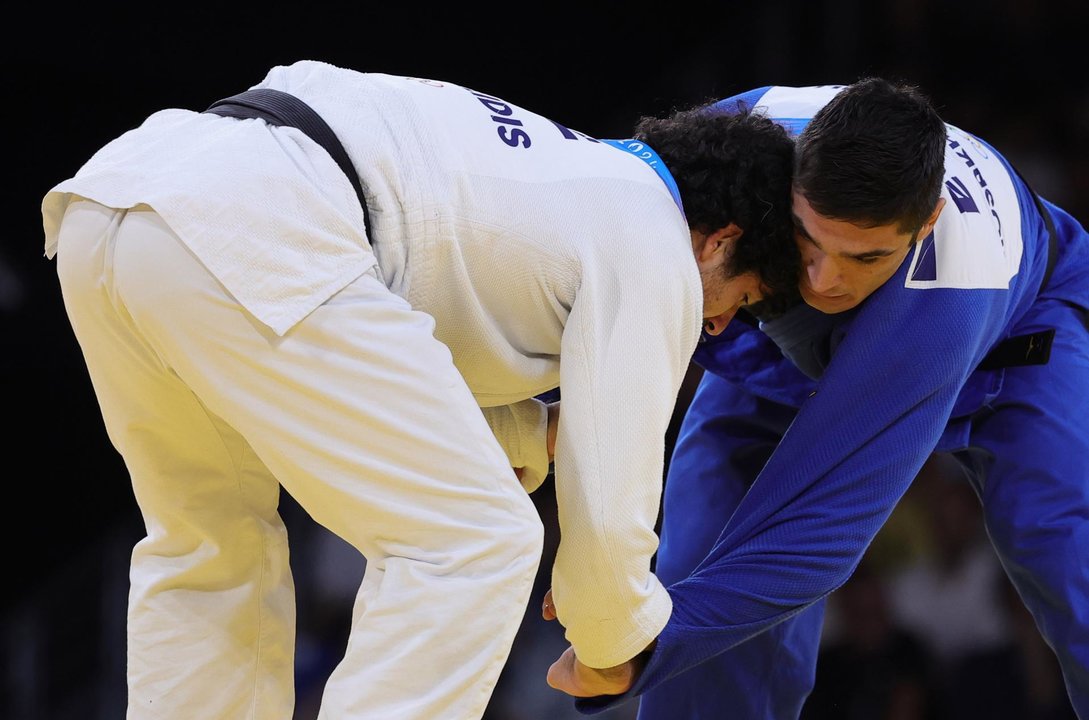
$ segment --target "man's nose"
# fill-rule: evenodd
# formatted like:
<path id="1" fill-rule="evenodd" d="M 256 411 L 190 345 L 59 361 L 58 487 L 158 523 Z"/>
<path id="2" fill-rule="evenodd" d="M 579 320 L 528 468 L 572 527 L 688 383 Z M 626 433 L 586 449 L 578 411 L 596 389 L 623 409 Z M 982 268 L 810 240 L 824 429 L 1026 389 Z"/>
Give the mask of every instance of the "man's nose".
<path id="1" fill-rule="evenodd" d="M 838 268 L 828 255 L 818 251 L 809 254 L 805 259 L 808 281 L 811 289 L 818 293 L 828 292 L 836 287 L 840 280 Z"/>
<path id="2" fill-rule="evenodd" d="M 717 316 L 709 318 L 705 318 L 704 323 L 704 329 L 709 335 L 716 336 L 723 331 L 736 314 L 737 307 Z"/>

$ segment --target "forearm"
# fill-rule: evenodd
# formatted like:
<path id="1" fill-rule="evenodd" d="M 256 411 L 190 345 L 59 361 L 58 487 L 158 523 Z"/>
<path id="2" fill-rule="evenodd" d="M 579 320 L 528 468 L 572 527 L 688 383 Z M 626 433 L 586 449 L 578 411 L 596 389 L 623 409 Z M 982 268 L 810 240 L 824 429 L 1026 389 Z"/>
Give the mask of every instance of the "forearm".
<path id="1" fill-rule="evenodd" d="M 598 276 L 596 284 L 585 284 L 564 328 L 560 382 L 563 407 L 555 451 L 555 478 L 561 539 L 552 573 L 552 589 L 559 621 L 566 627 L 566 637 L 583 663 L 594 668 L 614 667 L 638 655 L 659 633 L 671 613 L 670 597 L 650 567 L 658 546 L 656 527 L 661 501 L 666 433 L 699 331 L 699 294 L 694 264 L 691 272 L 664 278 L 649 299 L 643 289 L 621 282 L 611 272 Z"/>
<path id="2" fill-rule="evenodd" d="M 566 627 L 568 640 L 576 647 L 580 660 L 590 667 L 603 668 L 617 665 L 641 652 L 663 628 L 671 611 L 668 593 L 651 571 L 651 559 L 657 550 L 658 538 L 654 531 L 661 490 L 661 465 L 655 470 L 653 459 L 628 451 L 631 458 L 646 460 L 641 468 L 613 462 L 614 470 L 606 474 L 586 466 L 602 448 L 602 438 L 596 443 L 584 443 L 580 452 L 569 446 L 566 434 L 575 432 L 577 402 L 565 400 L 556 460 L 556 482 L 561 538 L 552 572 L 552 589 L 560 622 Z M 610 442 L 605 441 L 605 450 L 611 457 Z"/>
<path id="3" fill-rule="evenodd" d="M 666 431 L 687 365 L 673 347 L 650 357 L 623 358 L 626 366 L 590 367 L 569 361 L 561 373 L 563 391 L 562 414 L 557 441 L 555 475 L 561 538 L 552 575 L 552 588 L 560 621 L 583 663 L 596 668 L 612 667 L 634 657 L 653 641 L 666 622 L 671 610 L 668 594 L 650 568 L 658 546 L 656 527 L 661 501 Z"/>
<path id="4" fill-rule="evenodd" d="M 852 328 L 813 396 L 806 401 L 767 464 L 740 504 L 712 551 L 688 578 L 669 587 L 675 609 L 643 674 L 628 694 L 638 694 L 788 619 L 836 589 L 850 576 L 873 539 L 922 466 L 943 429 L 966 376 L 987 346 L 990 332 L 981 320 L 984 297 L 977 296 L 969 306 L 931 315 L 909 307 L 903 312 L 937 319 L 925 324 L 875 313 L 870 323 Z M 927 347 L 941 348 L 941 353 L 924 353 Z M 914 350 L 889 352 L 894 346 Z"/>
<path id="5" fill-rule="evenodd" d="M 575 705 L 584 713 L 596 712 L 640 694 L 790 618 L 832 592 L 847 579 L 913 477 L 926 456 L 922 452 L 917 460 L 906 459 L 902 465 L 876 467 L 865 477 L 827 476 L 816 481 L 765 474 L 751 487 L 724 534 L 693 574 L 668 588 L 674 611 L 634 684 L 621 696 L 579 699 Z"/>

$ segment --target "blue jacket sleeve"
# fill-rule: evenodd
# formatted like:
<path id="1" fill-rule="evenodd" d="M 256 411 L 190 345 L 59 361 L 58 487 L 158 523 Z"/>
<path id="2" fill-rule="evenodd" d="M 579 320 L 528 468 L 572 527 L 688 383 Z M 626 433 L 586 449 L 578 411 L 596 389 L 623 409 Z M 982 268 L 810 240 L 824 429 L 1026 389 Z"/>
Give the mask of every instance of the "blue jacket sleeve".
<path id="1" fill-rule="evenodd" d="M 1001 331 L 1007 298 L 1003 290 L 905 289 L 903 269 L 872 296 L 852 319 L 828 367 L 711 552 L 688 578 L 670 587 L 674 611 L 636 685 L 626 695 L 578 700 L 575 707 L 588 715 L 641 693 L 788 618 L 832 592 L 849 578 L 869 545 L 925 461 L 940 436 L 964 382 Z"/>
<path id="2" fill-rule="evenodd" d="M 745 388 L 750 394 L 798 409 L 815 387 L 815 383 L 798 369 L 769 336 L 755 327 L 735 318 L 722 333 L 716 336 L 703 335 L 693 357 L 693 362 L 706 371 Z"/>

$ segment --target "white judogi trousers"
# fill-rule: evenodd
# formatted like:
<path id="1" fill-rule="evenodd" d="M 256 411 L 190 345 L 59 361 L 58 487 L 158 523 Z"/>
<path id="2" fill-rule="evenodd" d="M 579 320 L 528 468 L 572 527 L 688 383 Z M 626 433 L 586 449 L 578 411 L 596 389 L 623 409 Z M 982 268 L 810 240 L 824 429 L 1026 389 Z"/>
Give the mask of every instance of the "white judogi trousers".
<path id="1" fill-rule="evenodd" d="M 128 625 L 129 719 L 290 720 L 293 711 L 294 589 L 288 562 L 288 537 L 277 509 L 280 483 L 314 519 L 358 549 L 368 559 L 345 655 L 326 686 L 320 717 L 330 720 L 469 720 L 481 717 L 510 650 L 529 597 L 542 549 L 543 525 L 445 347 L 432 337 L 433 320 L 387 290 L 374 270 L 364 274 L 280 337 L 253 318 L 202 266 L 155 212 L 143 206 L 121 212 L 78 198 L 68 207 L 59 238 L 58 273 L 66 307 L 88 367 L 109 436 L 126 463 L 147 532 L 132 553 Z"/>

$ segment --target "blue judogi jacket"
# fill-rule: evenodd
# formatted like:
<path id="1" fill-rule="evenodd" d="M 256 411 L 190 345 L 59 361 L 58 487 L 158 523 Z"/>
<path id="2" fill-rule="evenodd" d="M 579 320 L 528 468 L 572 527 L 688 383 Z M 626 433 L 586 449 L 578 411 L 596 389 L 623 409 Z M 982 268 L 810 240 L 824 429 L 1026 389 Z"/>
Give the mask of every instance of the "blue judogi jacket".
<path id="1" fill-rule="evenodd" d="M 917 243 L 895 275 L 854 310 L 826 316 L 804 305 L 758 328 L 735 320 L 719 337 L 704 337 L 693 358 L 698 365 L 754 394 L 799 410 L 795 419 L 710 553 L 688 578 L 669 587 L 674 611 L 636 685 L 627 694 L 576 700 L 578 710 L 589 715 L 645 691 L 797 613 L 832 592 L 850 577 L 868 546 L 932 451 L 966 447 L 971 417 L 1001 392 L 1004 369 L 979 369 L 986 355 L 1018 331 L 1018 322 L 1034 303 L 1054 299 L 1089 310 L 1089 239 L 1078 221 L 1055 205 L 1037 198 L 1005 158 L 987 143 L 949 123 L 943 193 L 946 203 L 932 234 Z M 729 113 L 744 105 L 762 110 L 796 135 L 842 86 L 793 87 L 767 86 L 720 101 L 715 107 Z M 1040 207 L 1046 208 L 1054 227 L 1055 253 L 1049 253 L 1052 236 Z M 1049 267 L 1049 255 L 1057 258 L 1044 289 L 1040 289 Z"/>

